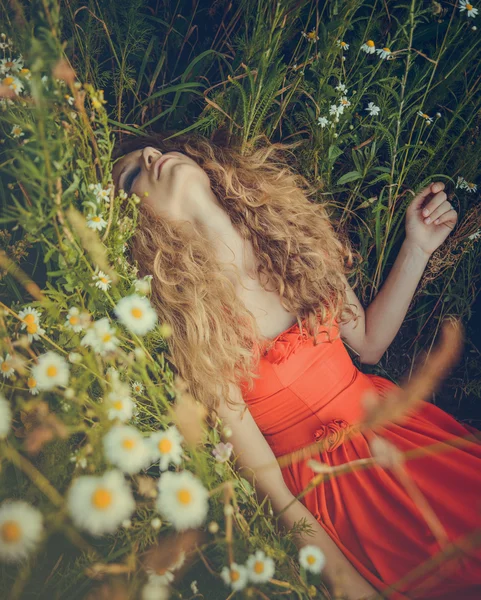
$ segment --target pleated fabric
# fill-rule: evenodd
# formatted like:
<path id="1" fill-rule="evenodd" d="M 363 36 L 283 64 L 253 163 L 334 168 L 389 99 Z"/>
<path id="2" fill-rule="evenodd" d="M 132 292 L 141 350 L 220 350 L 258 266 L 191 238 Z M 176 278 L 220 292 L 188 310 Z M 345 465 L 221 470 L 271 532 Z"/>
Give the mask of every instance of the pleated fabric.
<path id="1" fill-rule="evenodd" d="M 369 442 L 374 435 L 390 442 L 401 452 L 418 451 L 418 456 L 405 459 L 404 467 L 411 480 L 427 501 L 445 532 L 449 543 L 463 550 L 456 558 L 443 561 L 441 567 L 432 566 L 420 575 L 420 566 L 427 561 L 440 559 L 435 556 L 445 548 L 434 535 L 416 502 L 391 468 L 376 465 L 350 471 L 323 481 L 300 499 L 353 565 L 376 588 L 395 600 L 481 600 L 481 441 L 481 431 L 462 423 L 432 403 L 424 401 L 400 421 L 376 428 L 375 432 L 357 430 L 357 424 L 364 415 L 362 399 L 367 392 L 374 393 L 380 401 L 397 385 L 380 376 L 364 374 L 354 365 L 341 339 L 329 341 L 328 328 L 319 321 L 320 331 L 316 347 L 305 330 L 305 319 L 302 334 L 297 323 L 277 337 L 261 355 L 257 379 L 251 392 L 241 383 L 244 401 L 277 458 L 323 441 L 315 453 L 282 467 L 283 478 L 293 495 L 299 495 L 317 474 L 307 465 L 309 458 L 331 466 L 337 466 L 355 460 L 373 458 Z M 460 438 L 478 433 L 478 440 L 460 443 Z M 339 326 L 335 323 L 329 330 L 332 339 L 337 335 Z M 478 539 L 474 545 L 465 537 L 475 535 L 477 529 Z M 435 450 L 418 450 L 437 443 Z"/>

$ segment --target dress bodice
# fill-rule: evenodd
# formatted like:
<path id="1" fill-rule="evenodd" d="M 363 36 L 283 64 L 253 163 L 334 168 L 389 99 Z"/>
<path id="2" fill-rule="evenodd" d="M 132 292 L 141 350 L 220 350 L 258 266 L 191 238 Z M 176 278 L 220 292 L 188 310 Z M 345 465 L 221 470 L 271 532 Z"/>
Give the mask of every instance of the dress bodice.
<path id="1" fill-rule="evenodd" d="M 333 451 L 343 440 L 344 435 L 364 415 L 361 400 L 367 390 L 377 393 L 372 381 L 355 367 L 339 335 L 339 328 L 336 321 L 330 329 L 319 321 L 319 329 L 316 346 L 307 332 L 304 318 L 302 334 L 298 322 L 275 338 L 266 353 L 261 356 L 257 373 L 261 376 L 254 381 L 254 388 L 249 391 L 246 385 L 240 385 L 243 397 L 256 423 L 270 445 L 275 455 L 279 456 L 305 447 L 326 436 L 330 440 L 329 449 Z"/>

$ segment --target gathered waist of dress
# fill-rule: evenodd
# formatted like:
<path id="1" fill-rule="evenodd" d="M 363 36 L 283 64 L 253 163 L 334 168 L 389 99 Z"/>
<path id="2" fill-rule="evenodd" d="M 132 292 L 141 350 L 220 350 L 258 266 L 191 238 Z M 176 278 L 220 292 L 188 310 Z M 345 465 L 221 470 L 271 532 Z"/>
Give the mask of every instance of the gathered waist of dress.
<path id="1" fill-rule="evenodd" d="M 284 428 L 268 431 L 264 431 L 264 435 L 272 450 L 277 458 L 318 443 L 321 451 L 333 451 L 343 443 L 347 436 L 355 434 L 359 429 L 358 425 L 364 416 L 363 397 L 370 392 L 377 395 L 377 391 L 371 380 L 356 368 L 353 373 L 353 378 L 349 385 L 341 391 L 319 410 L 308 413 L 304 412 L 301 419 L 296 422 L 291 422 Z"/>

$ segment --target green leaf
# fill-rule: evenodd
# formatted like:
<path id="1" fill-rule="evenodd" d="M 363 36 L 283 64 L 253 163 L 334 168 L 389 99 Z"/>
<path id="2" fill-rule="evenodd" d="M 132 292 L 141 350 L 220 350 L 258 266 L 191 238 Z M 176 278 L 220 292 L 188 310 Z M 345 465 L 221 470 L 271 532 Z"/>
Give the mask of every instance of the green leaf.
<path id="1" fill-rule="evenodd" d="M 335 161 L 337 157 L 339 157 L 342 153 L 343 155 L 343 150 L 336 146 L 330 146 L 328 152 L 328 157 L 331 162 Z"/>
<path id="2" fill-rule="evenodd" d="M 363 175 L 358 171 L 352 171 L 345 174 L 338 180 L 337 184 L 340 185 L 361 179 Z"/>

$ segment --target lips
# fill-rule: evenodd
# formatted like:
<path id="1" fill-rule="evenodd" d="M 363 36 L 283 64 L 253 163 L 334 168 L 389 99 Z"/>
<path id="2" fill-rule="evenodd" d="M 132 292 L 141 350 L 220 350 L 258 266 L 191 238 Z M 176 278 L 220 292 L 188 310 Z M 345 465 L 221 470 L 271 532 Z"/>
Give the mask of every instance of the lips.
<path id="1" fill-rule="evenodd" d="M 156 163 L 155 167 L 157 172 L 157 179 L 159 178 L 160 172 L 163 165 L 165 161 L 173 157 L 167 156 L 169 157 L 162 156 Z"/>

